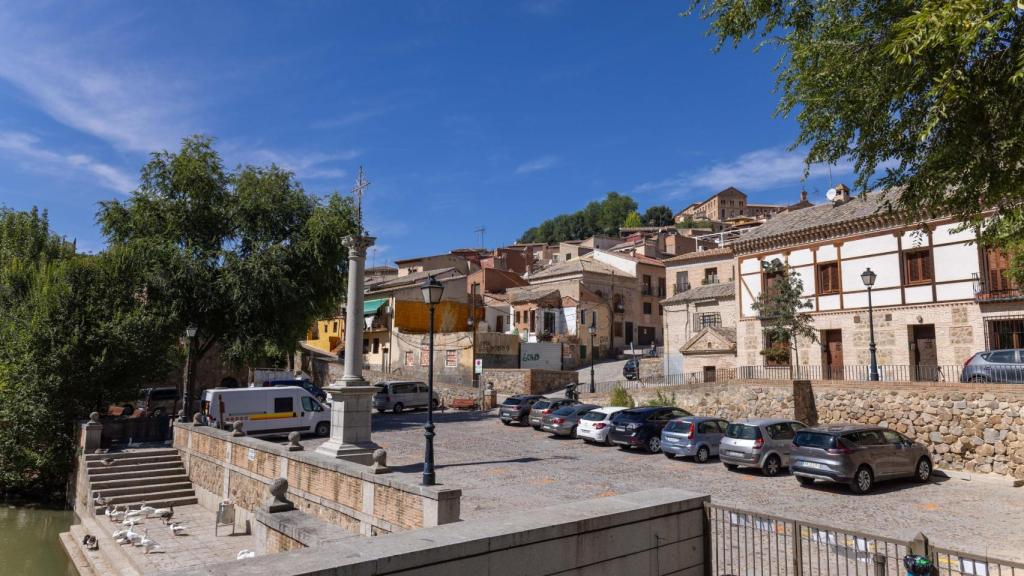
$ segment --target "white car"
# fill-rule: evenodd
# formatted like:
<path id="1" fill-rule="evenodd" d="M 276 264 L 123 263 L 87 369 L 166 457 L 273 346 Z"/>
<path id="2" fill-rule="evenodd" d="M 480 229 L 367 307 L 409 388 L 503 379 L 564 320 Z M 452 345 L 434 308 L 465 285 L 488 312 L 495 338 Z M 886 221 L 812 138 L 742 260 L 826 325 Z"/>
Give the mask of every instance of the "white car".
<path id="1" fill-rule="evenodd" d="M 609 444 L 608 437 L 611 426 L 610 422 L 612 415 L 620 411 L 627 409 L 627 407 L 604 407 L 592 410 L 581 417 L 577 429 L 577 436 L 587 442 Z"/>

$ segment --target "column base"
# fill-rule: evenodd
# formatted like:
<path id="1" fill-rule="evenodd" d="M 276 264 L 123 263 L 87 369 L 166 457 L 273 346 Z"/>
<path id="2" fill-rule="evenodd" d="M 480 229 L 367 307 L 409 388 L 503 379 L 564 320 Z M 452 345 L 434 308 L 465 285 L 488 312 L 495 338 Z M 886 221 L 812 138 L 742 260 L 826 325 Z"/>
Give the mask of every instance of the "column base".
<path id="1" fill-rule="evenodd" d="M 371 439 L 371 421 L 372 399 L 377 390 L 376 387 L 345 382 L 331 386 L 326 389 L 331 398 L 331 429 L 330 438 L 316 450 L 317 454 L 367 465 L 372 464 L 372 452 L 380 447 Z"/>
<path id="2" fill-rule="evenodd" d="M 371 442 L 356 444 L 347 444 L 336 439 L 332 438 L 316 449 L 315 453 L 332 458 L 344 460 L 368 466 L 373 463 L 372 453 L 380 447 L 375 443 Z"/>

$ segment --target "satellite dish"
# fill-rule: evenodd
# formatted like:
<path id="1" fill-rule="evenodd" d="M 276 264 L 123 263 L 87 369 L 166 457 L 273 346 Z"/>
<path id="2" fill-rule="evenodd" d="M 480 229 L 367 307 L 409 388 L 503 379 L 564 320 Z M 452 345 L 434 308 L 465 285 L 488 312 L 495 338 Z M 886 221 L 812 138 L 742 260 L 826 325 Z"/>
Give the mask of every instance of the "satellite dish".
<path id="1" fill-rule="evenodd" d="M 826 198 L 830 201 L 834 201 L 837 195 L 837 191 L 835 188 L 831 188 L 827 190 L 826 194 Z"/>

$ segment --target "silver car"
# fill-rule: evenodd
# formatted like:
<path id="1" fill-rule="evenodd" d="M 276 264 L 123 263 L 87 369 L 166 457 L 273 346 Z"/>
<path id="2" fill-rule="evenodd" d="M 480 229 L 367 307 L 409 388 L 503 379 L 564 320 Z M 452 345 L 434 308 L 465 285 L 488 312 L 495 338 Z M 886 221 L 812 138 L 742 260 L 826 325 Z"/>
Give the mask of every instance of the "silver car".
<path id="1" fill-rule="evenodd" d="M 684 417 L 669 422 L 662 431 L 661 440 L 661 448 L 666 457 L 671 459 L 677 456 L 693 457 L 696 462 L 703 463 L 708 461 L 711 456 L 718 456 L 720 447 L 720 443 L 725 434 L 729 423 L 722 419 L 711 417 Z"/>
<path id="2" fill-rule="evenodd" d="M 396 413 L 401 413 L 405 408 L 427 407 L 430 401 L 426 383 L 414 381 L 383 381 L 375 384 L 377 390 L 373 397 L 373 407 L 380 412 L 390 410 Z M 434 408 L 438 407 L 440 403 L 435 391 L 432 401 Z"/>
<path id="3" fill-rule="evenodd" d="M 932 474 L 932 462 L 925 447 L 892 430 L 876 426 L 850 424 L 809 428 L 798 432 L 793 441 L 794 449 L 792 455 L 791 470 L 801 484 L 807 486 L 819 480 L 848 484 L 853 492 L 862 494 L 871 490 L 877 480 L 900 478 L 912 478 L 919 482 L 927 482 Z"/>
<path id="4" fill-rule="evenodd" d="M 528 423 L 536 430 L 541 430 L 542 418 L 546 415 L 551 413 L 564 406 L 579 404 L 578 401 L 561 398 L 552 399 L 548 398 L 541 398 L 534 403 L 531 408 L 528 419 Z"/>
<path id="5" fill-rule="evenodd" d="M 541 422 L 541 429 L 556 435 L 576 437 L 578 425 L 582 416 L 599 407 L 598 405 L 588 404 L 578 404 L 576 405 L 564 406 L 553 412 L 543 416 Z"/>
<path id="6" fill-rule="evenodd" d="M 766 476 L 777 476 L 789 463 L 793 439 L 798 431 L 806 427 L 802 422 L 786 419 L 750 419 L 729 424 L 720 445 L 719 459 L 728 469 L 733 470 L 740 466 L 760 468 Z"/>

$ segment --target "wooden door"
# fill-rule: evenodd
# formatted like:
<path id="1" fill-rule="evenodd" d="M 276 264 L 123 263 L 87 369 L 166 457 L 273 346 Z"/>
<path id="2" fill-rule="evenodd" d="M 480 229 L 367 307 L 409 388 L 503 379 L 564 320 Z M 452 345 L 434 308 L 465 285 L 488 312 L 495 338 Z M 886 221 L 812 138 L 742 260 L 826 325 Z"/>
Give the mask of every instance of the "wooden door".
<path id="1" fill-rule="evenodd" d="M 704 382 L 716 382 L 716 366 L 704 366 L 703 369 Z"/>
<path id="2" fill-rule="evenodd" d="M 935 333 L 934 325 L 916 325 L 912 327 L 911 348 L 911 356 L 913 363 L 913 379 L 921 381 L 936 381 L 938 377 L 937 356 Z"/>
<path id="3" fill-rule="evenodd" d="M 838 330 L 827 330 L 823 331 L 822 335 L 824 379 L 843 379 L 844 372 L 843 365 L 844 367 L 842 340 L 842 331 Z"/>
<path id="4" fill-rule="evenodd" d="M 634 341 L 634 333 L 633 335 L 634 327 L 633 329 L 634 324 L 631 322 L 625 322 L 625 345 L 628 346 Z"/>
<path id="5" fill-rule="evenodd" d="M 1003 252 L 991 249 L 986 249 L 986 265 L 988 281 L 987 292 L 992 293 L 999 293 L 1008 291 L 1015 288 L 1010 279 L 1007 272 L 1010 266 L 1009 257 Z"/>

